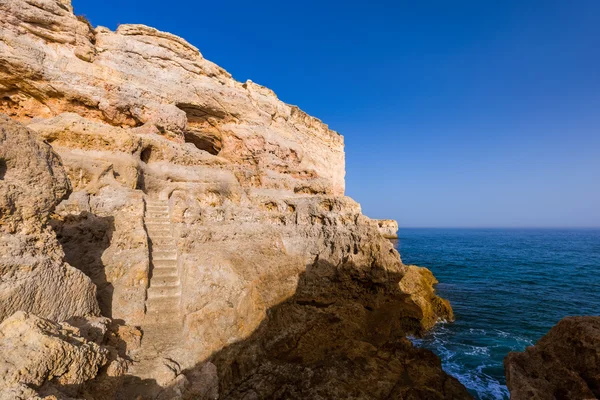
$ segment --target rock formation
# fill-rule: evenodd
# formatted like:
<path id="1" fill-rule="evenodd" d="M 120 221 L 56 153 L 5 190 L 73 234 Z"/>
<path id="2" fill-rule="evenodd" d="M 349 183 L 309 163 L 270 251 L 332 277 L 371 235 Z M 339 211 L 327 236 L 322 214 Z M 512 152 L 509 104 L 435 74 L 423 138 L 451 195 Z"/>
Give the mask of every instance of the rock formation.
<path id="1" fill-rule="evenodd" d="M 533 346 L 529 347 L 522 353 L 513 352 L 508 354 L 504 362 L 507 383 L 512 399 L 516 400 L 525 399 L 547 400 L 554 399 L 593 399 L 600 398 L 600 317 L 566 317 L 555 326 Z"/>
<path id="2" fill-rule="evenodd" d="M 70 194 L 71 186 L 59 158 L 49 145 L 40 141 L 33 133 L 6 117 L 0 115 L 0 306 L 0 321 L 19 310 L 31 312 L 43 317 L 58 320 L 64 320 L 77 315 L 98 315 L 99 311 L 96 299 L 96 288 L 86 275 L 64 262 L 64 253 L 53 231 L 47 223 L 51 212 L 58 203 Z"/>
<path id="3" fill-rule="evenodd" d="M 397 234 L 398 230 L 398 225 L 397 221 L 393 220 L 386 219 L 384 220 L 373 220 L 375 221 L 380 232 L 385 238 L 390 239 L 399 239 Z"/>
<path id="4" fill-rule="evenodd" d="M 127 369 L 127 362 L 122 351 L 124 347 L 119 342 L 127 343 L 122 339 L 127 336 L 114 329 L 108 318 L 96 317 L 86 318 L 78 317 L 60 324 L 45 320 L 25 312 L 19 311 L 0 324 L 0 399 L 11 399 L 18 398 L 29 399 L 38 395 L 58 395 L 60 399 L 65 396 L 65 391 L 75 394 L 80 393 L 86 381 L 96 377 L 102 368 L 103 379 L 122 376 Z M 136 341 L 129 340 L 128 346 L 135 347 Z M 137 333 L 138 340 L 142 334 Z"/>
<path id="5" fill-rule="evenodd" d="M 3 240 L 11 243 L 29 232 L 19 224 L 34 217 L 27 207 L 36 206 L 37 229 L 19 252 L 10 250 L 9 265 L 1 268 L 2 286 L 24 264 L 18 283 L 37 282 L 32 270 L 49 280 L 48 291 L 59 292 L 52 284 L 53 271 L 68 271 L 69 280 L 55 302 L 34 307 L 19 301 L 35 297 L 0 286 L 0 298 L 18 299 L 0 317 L 22 309 L 54 321 L 101 314 L 128 326 L 140 326 L 143 333 L 141 347 L 127 350 L 132 362 L 128 372 L 117 384 L 102 375 L 75 388 L 84 398 L 162 398 L 321 397 L 469 398 L 465 388 L 442 371 L 438 360 L 430 351 L 414 349 L 404 336 L 423 333 L 439 320 L 453 320 L 450 304 L 434 295 L 434 278 L 427 270 L 403 265 L 397 251 L 380 233 L 376 223 L 362 214 L 359 204 L 344 195 L 344 161 L 343 138 L 320 121 L 279 100 L 271 90 L 250 82 L 238 83 L 226 71 L 203 58 L 199 51 L 181 38 L 141 25 L 122 25 L 114 32 L 102 27 L 92 28 L 84 19 L 75 17 L 69 0 L 0 0 L 0 112 L 27 126 L 28 131 L 3 118 L 1 128 L 31 138 L 35 132 L 38 153 L 27 152 L 27 159 L 48 166 L 45 174 L 55 178 L 20 206 L 9 192 L 2 204 Z M 1 154 L 5 166 L 1 186 L 18 166 Z M 58 154 L 69 180 L 53 167 L 59 164 Z"/>

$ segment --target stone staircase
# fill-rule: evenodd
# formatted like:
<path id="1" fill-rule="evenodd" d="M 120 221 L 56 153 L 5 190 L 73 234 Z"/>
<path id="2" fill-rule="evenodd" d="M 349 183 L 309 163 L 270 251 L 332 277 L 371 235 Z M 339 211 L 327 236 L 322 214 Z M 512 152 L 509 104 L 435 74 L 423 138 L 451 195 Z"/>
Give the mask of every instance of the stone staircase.
<path id="1" fill-rule="evenodd" d="M 131 396 L 126 398 L 156 398 L 158 394 L 156 386 L 150 382 L 166 383 L 175 377 L 178 363 L 173 360 L 182 358 L 180 347 L 182 341 L 183 327 L 181 308 L 181 296 L 182 288 L 179 271 L 177 245 L 172 230 L 168 201 L 146 199 L 144 221 L 149 240 L 150 252 L 150 278 L 145 304 L 146 316 L 141 326 L 143 333 L 141 347 L 132 355 L 133 362 L 127 373 L 129 380 L 124 381 L 124 386 L 131 391 Z"/>
<path id="2" fill-rule="evenodd" d="M 146 200 L 145 219 L 145 225 L 149 237 L 150 253 L 150 283 L 147 291 L 146 308 L 146 317 L 150 322 L 159 323 L 173 321 L 180 317 L 181 287 L 178 260 L 177 245 L 172 233 L 168 201 L 154 200 Z"/>

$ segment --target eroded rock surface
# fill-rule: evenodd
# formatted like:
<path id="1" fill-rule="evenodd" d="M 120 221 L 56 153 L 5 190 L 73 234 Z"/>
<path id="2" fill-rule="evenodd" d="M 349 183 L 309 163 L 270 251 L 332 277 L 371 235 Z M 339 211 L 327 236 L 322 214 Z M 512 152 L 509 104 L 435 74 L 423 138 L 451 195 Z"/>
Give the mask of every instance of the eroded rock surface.
<path id="1" fill-rule="evenodd" d="M 0 182 L 0 321 L 19 310 L 28 311 L 52 320 L 64 320 L 77 315 L 97 315 L 99 311 L 96 299 L 96 288 L 87 276 L 64 262 L 64 253 L 53 231 L 47 224 L 51 212 L 58 203 L 70 194 L 71 186 L 59 157 L 47 143 L 43 143 L 35 134 L 5 116 L 0 115 L 0 163 L 2 167 Z"/>
<path id="2" fill-rule="evenodd" d="M 450 305 L 434 294 L 435 279 L 428 270 L 403 265 L 397 251 L 380 233 L 376 222 L 363 215 L 359 204 L 344 195 L 344 164 L 343 137 L 315 118 L 279 100 L 272 91 L 252 82 L 237 83 L 226 71 L 203 58 L 199 51 L 181 38 L 141 25 L 121 25 L 115 32 L 90 25 L 75 16 L 69 0 L 0 0 L 0 110 L 44 139 L 60 157 L 70 185 L 62 195 L 55 188 L 39 226 L 44 229 L 44 251 L 36 255 L 74 270 L 86 283 L 69 285 L 84 292 L 70 295 L 72 299 L 90 298 L 92 281 L 102 315 L 142 328 L 141 346 L 130 354 L 132 365 L 123 381 L 95 378 L 76 390 L 87 399 L 118 398 L 195 398 L 273 396 L 281 385 L 283 397 L 328 397 L 463 398 L 468 396 L 460 384 L 442 371 L 437 358 L 427 351 L 414 349 L 404 336 L 423 333 L 439 320 L 453 320 Z M 39 314 L 57 320 L 98 312 L 97 306 L 61 315 Z M 60 302 L 49 303 L 54 310 L 65 309 Z M 47 225 L 50 210 L 73 190 L 56 208 Z M 6 240 L 18 237 L 13 227 Z"/>
<path id="3" fill-rule="evenodd" d="M 522 353 L 512 352 L 505 359 L 504 363 L 507 383 L 512 399 L 516 400 L 527 399 L 545 400 L 556 399 L 593 399 L 600 398 L 600 317 L 566 317 L 555 326 L 533 346 L 529 347 Z"/>
<path id="4" fill-rule="evenodd" d="M 398 239 L 398 223 L 394 220 L 386 219 L 384 220 L 373 220 L 375 221 L 380 232 L 385 238 L 390 239 Z"/>
<path id="5" fill-rule="evenodd" d="M 348 262 L 338 265 L 317 261 L 302 272 L 296 293 L 292 298 L 268 311 L 268 317 L 248 339 L 228 346 L 210 358 L 208 362 L 183 373 L 191 381 L 210 365 L 216 366 L 220 398 L 233 399 L 246 398 L 251 394 L 257 398 L 321 399 L 344 398 L 368 399 L 372 398 L 459 399 L 470 398 L 464 387 L 456 380 L 443 372 L 438 358 L 428 350 L 416 349 L 406 338 L 407 334 L 418 332 L 422 330 L 423 311 L 398 284 L 403 274 L 375 266 L 365 269 Z M 202 394 L 190 385 L 189 398 Z"/>
<path id="6" fill-rule="evenodd" d="M 123 377 L 131 363 L 128 357 L 140 347 L 141 332 L 135 327 L 121 325 L 103 317 L 76 317 L 66 322 L 57 323 L 20 311 L 0 323 L 0 399 L 27 399 L 38 398 L 55 399 L 88 398 L 91 391 L 96 398 L 111 398 L 123 381 Z"/>
<path id="7" fill-rule="evenodd" d="M 7 391 L 24 386 L 32 388 L 39 388 L 45 383 L 51 381 L 59 385 L 71 385 L 80 384 L 96 376 L 100 368 L 107 363 L 109 352 L 95 343 L 87 341 L 77 335 L 77 329 L 67 324 L 60 325 L 24 312 L 18 312 L 0 324 L 0 391 Z"/>

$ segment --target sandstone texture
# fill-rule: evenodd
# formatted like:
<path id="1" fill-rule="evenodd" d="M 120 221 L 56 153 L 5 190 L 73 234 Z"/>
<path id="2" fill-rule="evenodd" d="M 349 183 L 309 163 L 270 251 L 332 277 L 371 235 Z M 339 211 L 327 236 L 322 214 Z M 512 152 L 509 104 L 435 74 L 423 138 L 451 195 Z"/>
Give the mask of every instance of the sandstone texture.
<path id="1" fill-rule="evenodd" d="M 442 371 L 438 359 L 428 351 L 413 348 L 405 336 L 422 334 L 438 321 L 454 319 L 449 304 L 434 294 L 435 279 L 427 269 L 404 265 L 391 243 L 382 236 L 378 223 L 363 215 L 359 204 L 344 195 L 344 138 L 296 107 L 281 102 L 272 91 L 250 81 L 239 83 L 181 38 L 141 25 L 122 25 L 115 31 L 91 25 L 74 14 L 69 0 L 0 0 L 0 113 L 7 114 L 0 122 L 12 152 L 21 151 L 24 157 L 1 154 L 0 198 L 2 225 L 0 299 L 0 321 L 21 309 L 56 322 L 79 316 L 111 318 L 125 339 L 119 354 L 132 360 L 126 372 L 118 376 L 84 374 L 68 395 L 87 399 L 126 398 L 469 398 L 465 388 Z M 15 159 L 41 166 L 29 176 Z M 25 291 L 38 279 L 36 273 L 49 281 L 31 293 Z M 22 135 L 32 150 L 10 144 Z M 55 287 L 53 276 L 61 271 L 64 284 Z M 56 295 L 56 301 L 46 301 L 45 288 Z M 23 184 L 4 186 L 18 178 Z"/>
<path id="2" fill-rule="evenodd" d="M 398 225 L 397 221 L 393 220 L 386 219 L 384 220 L 373 220 L 375 221 L 380 232 L 385 238 L 390 239 L 398 239 Z"/>
<path id="3" fill-rule="evenodd" d="M 59 157 L 47 143 L 43 143 L 35 134 L 5 116 L 0 116 L 0 231 L 0 321 L 19 310 L 32 312 L 44 317 L 56 320 L 64 320 L 77 315 L 97 315 L 99 310 L 96 298 L 96 288 L 85 274 L 64 262 L 64 254 L 54 232 L 47 223 L 53 208 L 71 193 L 71 186 Z"/>
<path id="4" fill-rule="evenodd" d="M 109 338 L 119 337 L 113 333 L 109 333 L 111 324 L 108 318 L 96 317 L 86 318 L 78 317 L 67 323 L 57 323 L 20 311 L 0 323 L 0 399 L 61 398 L 70 398 L 69 395 L 78 393 L 85 382 L 98 376 L 99 372 L 104 376 L 109 376 L 113 379 L 124 374 L 127 369 L 127 361 L 119 355 L 119 350 L 115 347 L 116 341 Z"/>
<path id="5" fill-rule="evenodd" d="M 516 400 L 525 399 L 593 399 L 600 398 L 600 317 L 566 317 L 555 326 L 533 346 L 529 347 L 522 353 L 509 353 L 504 362 L 506 376 L 511 398 Z"/>

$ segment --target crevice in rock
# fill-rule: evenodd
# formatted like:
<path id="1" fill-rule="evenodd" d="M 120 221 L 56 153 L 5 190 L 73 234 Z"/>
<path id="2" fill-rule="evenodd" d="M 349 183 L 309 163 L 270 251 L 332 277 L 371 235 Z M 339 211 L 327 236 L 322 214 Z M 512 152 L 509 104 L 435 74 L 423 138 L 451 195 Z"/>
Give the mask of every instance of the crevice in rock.
<path id="1" fill-rule="evenodd" d="M 149 146 L 142 150 L 140 157 L 143 162 L 147 164 L 149 163 L 152 158 L 153 152 L 153 150 L 151 146 Z"/>
<path id="2" fill-rule="evenodd" d="M 188 130 L 184 132 L 184 136 L 185 142 L 194 144 L 195 147 L 201 150 L 207 151 L 209 153 L 214 155 L 218 155 L 222 146 L 221 139 L 212 134 L 195 130 Z"/>
<path id="3" fill-rule="evenodd" d="M 191 143 L 199 149 L 214 155 L 218 155 L 222 148 L 222 134 L 219 127 L 225 121 L 227 114 L 222 111 L 185 103 L 180 103 L 176 106 L 184 111 L 187 117 L 187 126 L 184 135 L 185 142 Z"/>
<path id="4" fill-rule="evenodd" d="M 7 165 L 5 160 L 1 158 L 0 159 L 0 180 L 4 180 L 5 175 L 7 171 Z"/>

